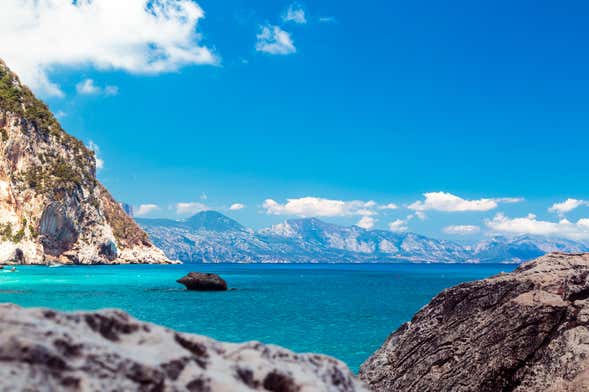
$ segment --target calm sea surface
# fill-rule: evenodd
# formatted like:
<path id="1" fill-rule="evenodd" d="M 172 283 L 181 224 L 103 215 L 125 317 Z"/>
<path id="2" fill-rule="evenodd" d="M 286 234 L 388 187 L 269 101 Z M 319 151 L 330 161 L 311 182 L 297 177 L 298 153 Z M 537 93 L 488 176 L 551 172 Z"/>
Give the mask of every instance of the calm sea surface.
<path id="1" fill-rule="evenodd" d="M 503 271 L 508 272 L 516 267 L 511 265 L 439 265 L 435 264 L 337 265 L 282 265 L 189 264 L 176 266 L 104 266 L 55 268 L 24 266 L 14 273 L 0 271 L 0 302 L 11 302 L 30 307 L 49 307 L 65 310 L 86 310 L 104 308 L 121 308 L 142 319 L 183 331 L 207 335 L 220 340 L 236 342 L 254 340 L 281 345 L 300 352 L 317 352 L 332 355 L 344 361 L 356 372 L 364 360 L 383 343 L 386 337 L 443 289 L 462 282 L 487 277 Z M 221 275 L 235 291 L 221 292 L 189 292 L 174 281 L 190 271 L 214 272 Z"/>

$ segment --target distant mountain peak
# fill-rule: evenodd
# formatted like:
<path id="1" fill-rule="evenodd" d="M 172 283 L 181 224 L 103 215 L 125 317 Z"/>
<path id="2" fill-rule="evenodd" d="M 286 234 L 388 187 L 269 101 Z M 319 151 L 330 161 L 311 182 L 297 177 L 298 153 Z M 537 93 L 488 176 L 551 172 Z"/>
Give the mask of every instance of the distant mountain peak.
<path id="1" fill-rule="evenodd" d="M 212 210 L 208 210 L 197 213 L 184 222 L 193 229 L 218 232 L 233 231 L 242 231 L 247 230 L 241 224 L 217 211 Z"/>

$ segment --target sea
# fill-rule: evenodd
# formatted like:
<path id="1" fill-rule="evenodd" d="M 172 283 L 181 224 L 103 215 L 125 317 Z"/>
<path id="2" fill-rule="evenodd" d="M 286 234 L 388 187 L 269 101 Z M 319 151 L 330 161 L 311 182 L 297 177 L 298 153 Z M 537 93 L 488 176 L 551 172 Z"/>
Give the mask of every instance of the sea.
<path id="1" fill-rule="evenodd" d="M 384 342 L 388 335 L 409 319 L 442 290 L 460 283 L 512 271 L 516 266 L 504 264 L 207 264 L 185 264 L 177 265 L 73 266 L 54 267 L 20 266 L 13 273 L 6 268 L 0 272 L 0 302 L 11 302 L 27 307 L 48 307 L 68 311 L 119 308 L 142 320 L 160 324 L 180 331 L 206 335 L 222 341 L 239 342 L 254 340 L 286 347 L 295 351 L 321 353 L 333 356 L 343 361 L 354 371 Z M 234 290 L 223 292 L 190 292 L 175 281 L 191 271 L 218 273 Z"/>

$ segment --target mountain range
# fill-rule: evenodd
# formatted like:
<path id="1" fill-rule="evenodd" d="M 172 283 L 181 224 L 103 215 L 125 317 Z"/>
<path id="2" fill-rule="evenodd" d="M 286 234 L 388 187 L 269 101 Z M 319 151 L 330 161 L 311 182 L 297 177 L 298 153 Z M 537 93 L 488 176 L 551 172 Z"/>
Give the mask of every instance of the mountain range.
<path id="1" fill-rule="evenodd" d="M 435 239 L 413 233 L 396 233 L 384 230 L 368 230 L 355 226 L 343 226 L 327 223 L 316 218 L 292 219 L 265 229 L 255 231 L 216 211 L 203 211 L 184 221 L 161 219 L 137 219 L 138 223 L 149 235 L 154 244 L 164 251 L 169 258 L 187 262 L 206 263 L 234 262 L 239 263 L 344 263 L 411 262 L 464 263 L 515 263 L 529 260 L 553 251 L 572 252 L 589 251 L 588 244 L 567 240 L 532 236 L 504 237 L 489 238 L 474 244 L 465 245 L 457 242 Z"/>

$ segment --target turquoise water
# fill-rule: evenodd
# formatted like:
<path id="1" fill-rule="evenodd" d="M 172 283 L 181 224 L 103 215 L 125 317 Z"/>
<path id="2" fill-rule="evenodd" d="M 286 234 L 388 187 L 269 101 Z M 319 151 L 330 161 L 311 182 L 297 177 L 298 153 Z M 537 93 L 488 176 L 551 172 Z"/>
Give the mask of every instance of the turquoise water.
<path id="1" fill-rule="evenodd" d="M 14 273 L 0 272 L 0 301 L 17 303 L 23 306 L 50 307 L 65 310 L 86 310 L 104 308 L 122 308 L 136 317 L 180 330 L 207 335 L 220 340 L 236 342 L 254 340 L 281 345 L 300 352 L 319 352 L 334 356 L 344 361 L 354 370 L 377 348 L 394 329 L 407 320 L 441 290 L 461 282 L 482 278 L 513 269 L 512 265 L 439 265 L 435 264 L 337 265 L 276 265 L 195 264 L 172 266 L 117 266 L 63 267 L 55 268 L 24 266 Z M 174 281 L 189 271 L 215 272 L 221 275 L 235 291 L 221 292 L 189 292 Z"/>

